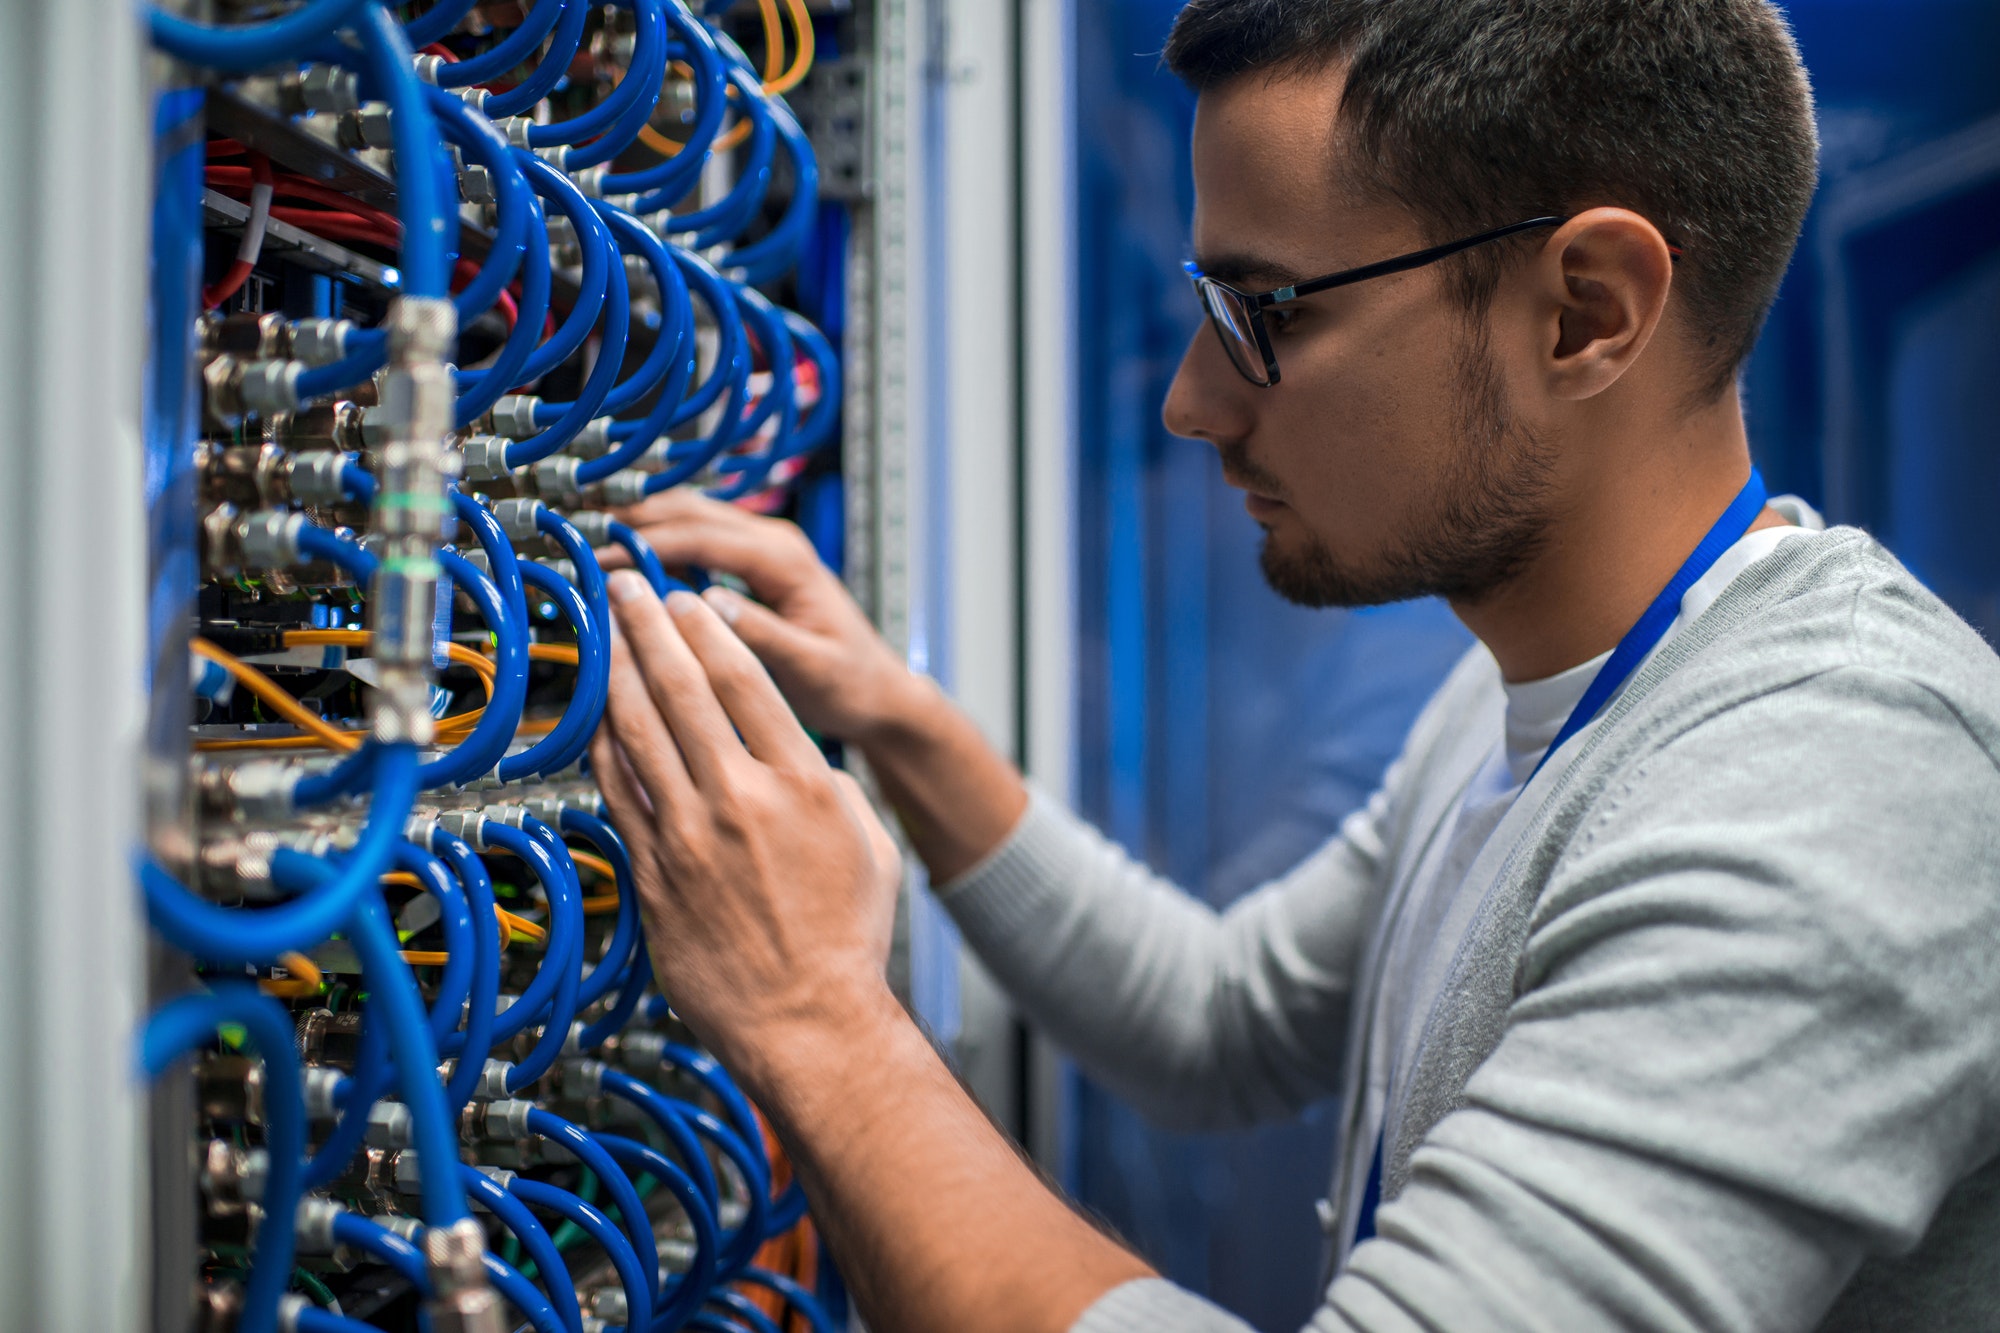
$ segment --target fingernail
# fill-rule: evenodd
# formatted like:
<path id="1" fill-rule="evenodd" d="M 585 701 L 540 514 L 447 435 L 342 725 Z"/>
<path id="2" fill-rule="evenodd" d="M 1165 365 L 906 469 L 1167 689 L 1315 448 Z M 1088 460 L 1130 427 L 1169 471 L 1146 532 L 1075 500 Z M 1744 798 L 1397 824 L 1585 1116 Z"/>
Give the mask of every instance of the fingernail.
<path id="1" fill-rule="evenodd" d="M 725 622 L 733 626 L 742 613 L 742 600 L 736 593 L 720 586 L 712 585 L 701 594 L 708 603 Z"/>
<path id="2" fill-rule="evenodd" d="M 607 590 L 611 601 L 621 603 L 651 592 L 650 586 L 642 576 L 631 570 L 617 570 L 608 575 Z"/>
<path id="3" fill-rule="evenodd" d="M 694 593 L 684 590 L 678 589 L 671 592 L 666 599 L 666 605 L 669 612 L 677 617 L 684 616 L 700 604 Z"/>

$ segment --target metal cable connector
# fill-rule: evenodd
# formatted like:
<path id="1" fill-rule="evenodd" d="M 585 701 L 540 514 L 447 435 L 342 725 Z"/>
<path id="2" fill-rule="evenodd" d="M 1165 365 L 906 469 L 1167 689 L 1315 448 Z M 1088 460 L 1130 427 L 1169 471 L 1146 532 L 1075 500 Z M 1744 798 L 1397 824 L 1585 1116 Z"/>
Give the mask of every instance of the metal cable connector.
<path id="1" fill-rule="evenodd" d="M 484 1269 L 485 1233 L 477 1221 L 467 1217 L 449 1227 L 427 1229 L 421 1242 L 432 1285 L 432 1298 L 424 1306 L 434 1333 L 504 1333 L 500 1303 L 489 1283 Z"/>

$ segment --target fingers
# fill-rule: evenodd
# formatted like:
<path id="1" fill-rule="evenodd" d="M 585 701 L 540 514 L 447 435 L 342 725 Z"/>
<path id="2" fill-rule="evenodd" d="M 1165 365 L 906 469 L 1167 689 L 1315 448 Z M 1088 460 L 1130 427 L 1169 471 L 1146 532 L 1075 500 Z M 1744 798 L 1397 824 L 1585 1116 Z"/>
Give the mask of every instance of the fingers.
<path id="1" fill-rule="evenodd" d="M 631 769 L 627 758 L 607 727 L 593 738 L 591 746 L 592 773 L 615 825 L 627 844 L 636 867 L 652 860 L 656 840 L 655 809 Z"/>
<path id="2" fill-rule="evenodd" d="M 607 583 L 620 635 L 614 640 L 612 698 L 615 703 L 620 693 L 620 650 L 625 652 L 624 690 L 628 715 L 634 708 L 634 699 L 648 699 L 667 729 L 695 786 L 712 789 L 727 780 L 731 766 L 745 758 L 744 749 L 701 663 L 644 579 L 632 571 L 618 571 Z M 632 753 L 640 778 L 650 784 L 646 755 Z M 675 797 L 692 798 L 693 790 L 677 793 L 668 787 L 666 805 L 673 805 Z M 622 741 L 627 718 L 613 715 Z"/>
<path id="3" fill-rule="evenodd" d="M 794 524 L 754 515 L 737 507 L 678 488 L 653 497 L 619 514 L 624 520 L 640 530 L 666 566 L 695 565 L 726 572 L 742 578 L 759 598 L 776 603 L 825 571 L 814 549 Z"/>
<path id="4" fill-rule="evenodd" d="M 803 771 L 825 770 L 825 759 L 802 727 L 758 659 L 705 600 L 684 592 L 675 592 L 666 599 L 666 609 L 707 676 L 708 682 L 752 755 L 769 765 Z"/>
<path id="5" fill-rule="evenodd" d="M 703 591 L 702 597 L 759 659 L 780 671 L 804 669 L 820 643 L 813 634 L 794 625 L 769 609 L 717 584 Z"/>
<path id="6" fill-rule="evenodd" d="M 687 809 L 694 794 L 694 782 L 671 731 L 655 703 L 651 692 L 622 634 L 612 636 L 612 655 L 606 713 L 609 735 L 599 734 L 612 747 L 613 757 L 644 793 L 649 811 Z"/>
<path id="7" fill-rule="evenodd" d="M 851 774 L 840 770 L 831 770 L 835 786 L 855 818 L 866 833 L 871 854 L 884 884 L 900 884 L 902 876 L 901 851 L 859 783 Z"/>

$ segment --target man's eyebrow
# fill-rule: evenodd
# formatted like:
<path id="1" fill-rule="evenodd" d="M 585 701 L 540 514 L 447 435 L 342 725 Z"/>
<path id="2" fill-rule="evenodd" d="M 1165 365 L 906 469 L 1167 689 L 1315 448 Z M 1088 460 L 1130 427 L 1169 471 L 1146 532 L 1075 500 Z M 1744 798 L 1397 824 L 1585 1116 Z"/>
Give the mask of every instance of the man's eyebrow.
<path id="1" fill-rule="evenodd" d="M 1211 257 L 1196 256 L 1196 264 L 1202 273 L 1219 281 L 1246 291 L 1270 290 L 1293 284 L 1302 279 L 1296 270 L 1268 258 L 1244 254 L 1225 254 Z"/>

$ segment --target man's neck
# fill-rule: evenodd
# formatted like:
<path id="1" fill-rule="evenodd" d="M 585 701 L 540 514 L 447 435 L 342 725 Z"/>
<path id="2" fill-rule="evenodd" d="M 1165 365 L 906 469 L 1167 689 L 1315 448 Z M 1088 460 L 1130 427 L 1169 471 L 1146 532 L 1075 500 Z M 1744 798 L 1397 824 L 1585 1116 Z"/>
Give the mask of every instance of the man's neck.
<path id="1" fill-rule="evenodd" d="M 1670 580 L 1744 486 L 1751 466 L 1739 400 L 1733 388 L 1720 402 L 1646 438 L 1595 438 L 1589 465 L 1570 479 L 1563 509 L 1552 521 L 1541 552 L 1516 578 L 1477 601 L 1453 601 L 1454 613 L 1491 650 L 1508 682 L 1541 680 L 1612 650 Z M 1785 522 L 1767 510 L 1752 530 Z"/>

